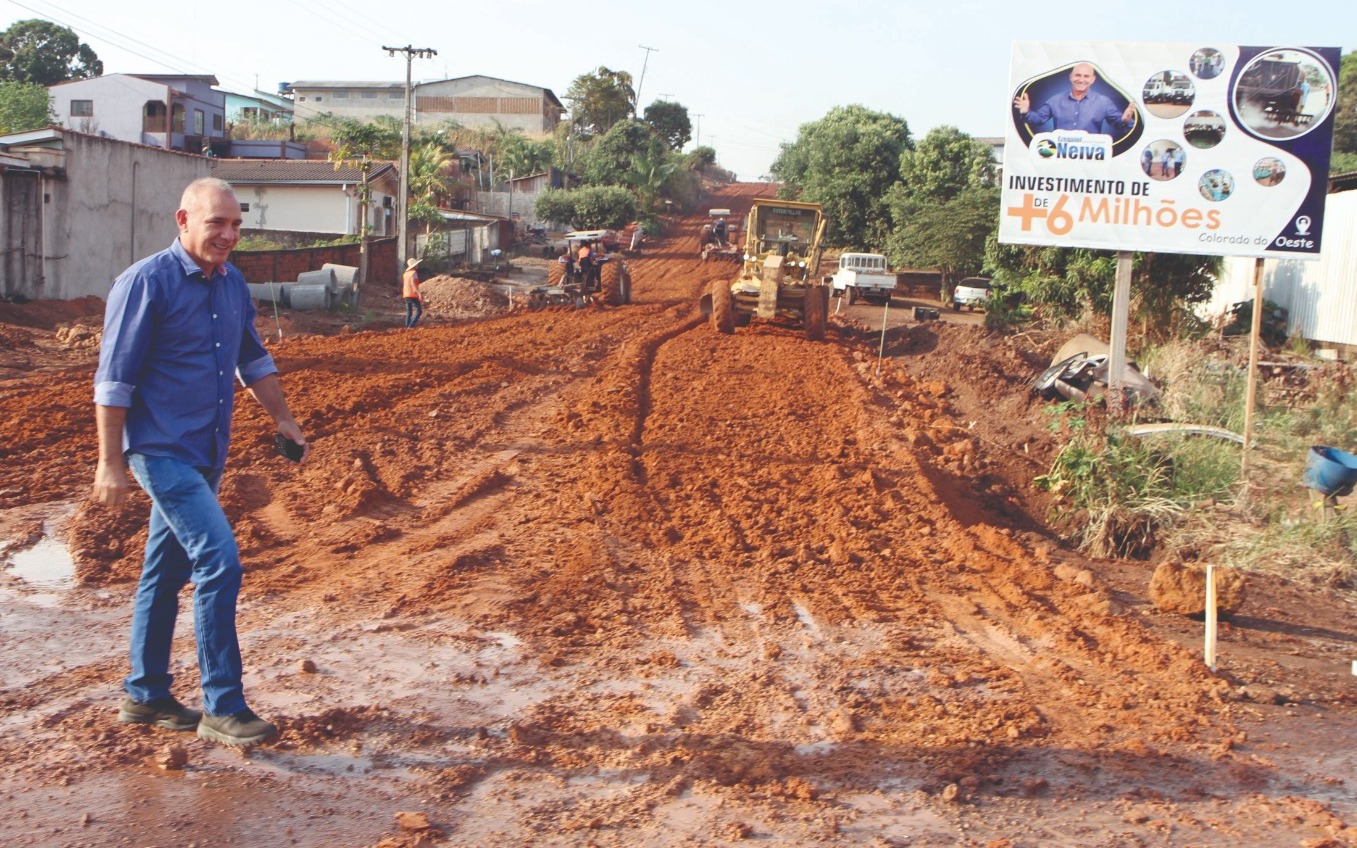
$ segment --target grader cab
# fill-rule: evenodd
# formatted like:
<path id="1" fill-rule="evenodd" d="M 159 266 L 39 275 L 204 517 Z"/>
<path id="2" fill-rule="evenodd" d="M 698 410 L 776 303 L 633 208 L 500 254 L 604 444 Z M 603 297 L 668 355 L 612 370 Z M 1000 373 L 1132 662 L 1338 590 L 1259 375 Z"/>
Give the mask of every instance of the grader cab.
<path id="1" fill-rule="evenodd" d="M 701 302 L 702 312 L 710 316 L 713 329 L 728 334 L 753 319 L 790 321 L 803 327 L 809 339 L 818 340 L 824 338 L 830 288 L 823 284 L 818 272 L 825 221 L 819 204 L 762 198 L 754 200 L 743 227 L 744 242 L 740 271 L 733 281 L 717 280 Z"/>

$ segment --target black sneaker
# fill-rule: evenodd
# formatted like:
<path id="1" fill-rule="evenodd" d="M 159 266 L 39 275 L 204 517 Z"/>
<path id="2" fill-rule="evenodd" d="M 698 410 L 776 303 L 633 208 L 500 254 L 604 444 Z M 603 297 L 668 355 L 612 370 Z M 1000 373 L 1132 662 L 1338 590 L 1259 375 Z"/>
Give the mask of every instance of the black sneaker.
<path id="1" fill-rule="evenodd" d="M 197 737 L 234 746 L 246 746 L 255 744 L 274 735 L 278 731 L 274 725 L 261 719 L 248 708 L 236 714 L 224 716 L 216 716 L 204 715 L 197 725 Z"/>
<path id="2" fill-rule="evenodd" d="M 199 725 L 202 714 L 198 711 L 183 706 L 171 695 L 144 703 L 139 703 L 128 697 L 123 703 L 120 709 L 118 718 L 120 722 L 129 723 L 155 724 L 164 728 L 177 731 L 192 731 Z"/>

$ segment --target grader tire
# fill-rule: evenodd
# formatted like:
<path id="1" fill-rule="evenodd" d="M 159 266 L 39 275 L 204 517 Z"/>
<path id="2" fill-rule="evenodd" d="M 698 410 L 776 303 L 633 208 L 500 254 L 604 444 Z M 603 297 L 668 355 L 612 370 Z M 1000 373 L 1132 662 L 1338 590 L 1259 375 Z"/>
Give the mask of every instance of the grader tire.
<path id="1" fill-rule="evenodd" d="M 618 306 L 624 304 L 622 277 L 622 270 L 613 261 L 603 265 L 600 271 L 600 292 L 603 302 L 610 306 Z"/>
<path id="2" fill-rule="evenodd" d="M 711 323 L 712 328 L 721 334 L 733 334 L 735 327 L 735 323 L 733 311 L 733 296 L 728 283 L 718 280 L 712 285 L 711 296 L 712 300 Z"/>
<path id="3" fill-rule="evenodd" d="M 559 262 L 555 262 L 548 266 L 547 273 L 547 285 L 550 287 L 555 287 L 563 285 L 565 273 L 565 265 Z"/>
<path id="4" fill-rule="evenodd" d="M 825 337 L 828 308 L 828 287 L 822 286 L 812 286 L 806 290 L 804 305 L 804 322 L 806 337 L 812 341 L 821 341 Z"/>

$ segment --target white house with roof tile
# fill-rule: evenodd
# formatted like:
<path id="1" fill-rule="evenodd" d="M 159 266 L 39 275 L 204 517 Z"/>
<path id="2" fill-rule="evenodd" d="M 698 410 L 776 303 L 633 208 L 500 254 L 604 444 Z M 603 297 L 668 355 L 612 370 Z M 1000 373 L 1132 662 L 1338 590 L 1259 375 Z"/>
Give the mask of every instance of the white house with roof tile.
<path id="1" fill-rule="evenodd" d="M 398 190 L 397 168 L 386 161 L 371 164 L 368 177 L 370 197 L 365 216 L 359 198 L 362 175 L 358 168 L 344 166 L 337 169 L 333 163 L 320 160 L 218 159 L 212 162 L 211 175 L 225 180 L 233 186 L 242 207 L 242 228 L 249 230 L 345 235 L 359 233 L 365 217 L 372 236 L 394 235 L 397 231 L 396 209 Z"/>

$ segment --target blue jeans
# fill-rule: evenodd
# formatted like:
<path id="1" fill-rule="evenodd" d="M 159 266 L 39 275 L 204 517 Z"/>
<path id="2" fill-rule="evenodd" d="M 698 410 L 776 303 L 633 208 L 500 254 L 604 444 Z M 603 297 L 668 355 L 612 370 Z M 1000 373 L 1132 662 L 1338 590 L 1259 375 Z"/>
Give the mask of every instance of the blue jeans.
<path id="1" fill-rule="evenodd" d="M 406 314 L 405 328 L 414 327 L 422 315 L 423 308 L 422 303 L 418 298 L 405 298 L 407 316 Z"/>
<path id="2" fill-rule="evenodd" d="M 242 683 L 242 663 L 235 625 L 236 603 L 243 576 L 234 534 L 217 499 L 221 470 L 196 468 L 174 459 L 133 453 L 127 457 L 131 472 L 153 501 L 142 575 L 135 596 L 131 634 L 131 671 L 123 685 L 134 701 L 145 702 L 170 695 L 173 678 L 169 671 L 170 652 L 178 610 L 178 594 L 186 582 L 192 581 L 196 641 L 204 710 L 210 715 L 230 715 L 246 709 Z"/>

